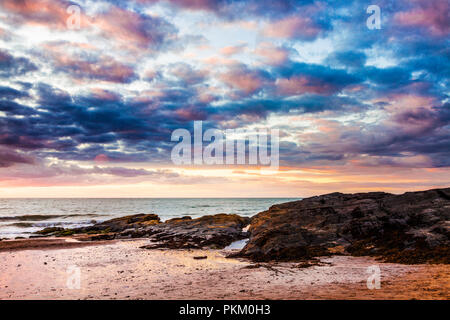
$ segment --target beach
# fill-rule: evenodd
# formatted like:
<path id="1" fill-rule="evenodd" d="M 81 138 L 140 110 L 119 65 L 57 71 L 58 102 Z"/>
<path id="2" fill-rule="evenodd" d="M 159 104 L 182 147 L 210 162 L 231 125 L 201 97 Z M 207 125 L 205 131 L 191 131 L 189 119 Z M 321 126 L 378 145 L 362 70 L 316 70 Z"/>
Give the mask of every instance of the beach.
<path id="1" fill-rule="evenodd" d="M 28 239 L 0 240 L 0 299 L 45 299 L 216 300 L 341 299 L 386 299 L 450 299 L 449 223 L 450 188 L 394 195 L 386 193 L 330 194 L 274 205 L 252 217 L 220 213 L 193 218 L 189 216 L 172 218 L 164 221 L 156 214 L 136 214 L 123 216 L 75 228 L 47 227 L 35 233 Z"/>
<path id="2" fill-rule="evenodd" d="M 370 257 L 354 257 L 341 255 L 319 258 L 320 262 L 306 268 L 304 263 L 293 262 L 255 263 L 245 259 L 225 258 L 231 250 L 195 249 L 184 250 L 162 249 L 147 250 L 140 248 L 150 242 L 146 239 L 140 239 L 88 242 L 80 242 L 71 238 L 37 239 L 0 241 L 0 299 L 277 299 L 450 299 L 450 266 L 442 264 L 429 265 L 425 264 L 410 265 L 391 263 L 383 263 Z M 381 289 L 368 290 L 367 285 L 367 268 L 374 265 L 379 266 L 381 273 Z M 79 288 L 69 288 L 68 281 L 74 268 L 79 268 L 80 274 Z"/>

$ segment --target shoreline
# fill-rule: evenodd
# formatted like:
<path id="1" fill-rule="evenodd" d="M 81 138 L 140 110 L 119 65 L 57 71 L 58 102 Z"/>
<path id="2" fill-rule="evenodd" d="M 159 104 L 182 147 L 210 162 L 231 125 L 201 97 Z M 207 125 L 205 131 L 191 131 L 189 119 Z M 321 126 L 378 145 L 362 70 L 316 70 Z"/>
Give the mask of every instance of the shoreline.
<path id="1" fill-rule="evenodd" d="M 381 262 L 369 257 L 334 256 L 319 258 L 322 264 L 304 268 L 297 262 L 255 263 L 245 259 L 225 258 L 225 250 L 201 249 L 189 249 L 185 250 L 167 249 L 144 250 L 139 248 L 150 241 L 142 239 L 92 242 L 68 242 L 61 238 L 58 245 L 26 246 L 12 251 L 0 250 L 0 299 L 185 299 L 257 299 L 450 299 L 450 265 L 407 265 Z M 367 266 L 378 265 L 381 270 L 381 290 L 369 290 L 366 285 L 367 277 Z M 80 289 L 68 289 L 67 284 L 68 274 L 66 269 L 72 266 L 79 266 L 81 274 Z M 43 245 L 42 239 L 33 239 L 28 242 L 38 242 Z"/>
<path id="2" fill-rule="evenodd" d="M 16 239 L 9 239 L 0 241 L 0 252 L 4 252 L 26 250 L 43 250 L 60 249 L 77 248 L 94 245 L 104 245 L 111 244 L 115 242 L 114 240 L 104 241 L 81 241 L 82 238 L 57 237 L 38 237 L 40 238 Z"/>
<path id="3" fill-rule="evenodd" d="M 31 239 L 7 240 L 0 241 L 0 299 L 193 299 L 198 300 L 246 299 L 450 299 L 450 250 L 448 237 L 450 198 L 450 188 L 395 195 L 384 193 L 344 194 L 336 193 L 275 205 L 251 218 L 232 214 L 205 215 L 198 218 L 188 216 L 162 221 L 157 214 L 140 214 L 124 216 L 96 223 L 91 226 L 75 228 L 49 227 L 36 232 L 37 236 Z"/>

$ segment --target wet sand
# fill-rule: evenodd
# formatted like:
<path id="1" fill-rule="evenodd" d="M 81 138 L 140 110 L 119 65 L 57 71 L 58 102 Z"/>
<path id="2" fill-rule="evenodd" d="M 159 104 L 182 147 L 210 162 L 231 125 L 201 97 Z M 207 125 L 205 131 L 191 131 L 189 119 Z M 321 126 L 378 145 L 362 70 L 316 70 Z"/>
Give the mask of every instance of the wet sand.
<path id="1" fill-rule="evenodd" d="M 0 299 L 450 299 L 450 267 L 446 265 L 405 265 L 379 262 L 372 258 L 341 256 L 322 258 L 321 265 L 301 269 L 298 263 L 255 264 L 245 260 L 225 259 L 226 252 L 218 250 L 145 250 L 138 247 L 148 244 L 148 240 L 125 240 L 113 242 L 67 242 L 63 239 L 27 239 L 9 249 L 4 241 L 0 242 Z M 368 290 L 366 282 L 368 277 L 367 266 L 378 265 L 381 270 L 381 289 Z M 80 288 L 73 288 L 73 283 L 74 270 L 80 270 Z M 205 255 L 208 259 L 193 259 Z M 39 248 L 38 241 L 44 246 Z"/>
<path id="2" fill-rule="evenodd" d="M 72 238 L 43 238 L 8 240 L 0 241 L 0 252 L 4 252 L 22 250 L 37 250 L 54 249 L 77 248 L 86 246 L 106 244 L 111 244 L 115 242 L 111 241 L 81 241 L 77 239 L 82 239 L 82 237 Z"/>

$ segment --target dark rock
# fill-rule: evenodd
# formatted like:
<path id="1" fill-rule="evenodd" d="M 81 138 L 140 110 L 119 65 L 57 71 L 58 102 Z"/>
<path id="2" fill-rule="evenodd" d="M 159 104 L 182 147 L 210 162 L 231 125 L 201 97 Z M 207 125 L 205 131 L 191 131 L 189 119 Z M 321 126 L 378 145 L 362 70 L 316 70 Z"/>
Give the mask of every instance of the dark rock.
<path id="1" fill-rule="evenodd" d="M 36 234 L 56 236 L 69 236 L 79 234 L 90 234 L 94 235 L 91 240 L 107 239 L 114 238 L 114 237 L 106 235 L 108 234 L 121 232 L 127 229 L 133 230 L 154 225 L 161 223 L 160 218 L 155 214 L 137 214 L 113 219 L 98 223 L 91 226 L 71 229 L 67 229 L 59 227 L 51 227 L 35 232 Z M 100 234 L 105 236 L 101 237 Z M 89 240 L 88 238 L 83 240 Z"/>
<path id="2" fill-rule="evenodd" d="M 241 230 L 250 223 L 250 218 L 243 217 L 233 214 L 217 214 L 205 216 L 195 219 L 188 217 L 173 219 L 169 220 L 164 223 L 149 227 L 146 231 L 153 243 L 143 247 L 147 249 L 162 248 L 181 249 L 210 247 L 208 248 L 223 248 L 235 241 L 247 238 L 249 234 Z"/>
<path id="3" fill-rule="evenodd" d="M 61 227 L 47 227 L 42 230 L 40 230 L 34 233 L 41 235 L 46 235 L 53 234 L 55 233 L 64 231 L 65 229 Z"/>
<path id="4" fill-rule="evenodd" d="M 109 220 L 99 223 L 97 223 L 92 226 L 77 229 L 85 232 L 99 231 L 106 232 L 120 232 L 130 228 L 133 229 L 154 225 L 161 223 L 160 218 L 155 214 L 139 214 L 135 215 L 126 216 Z"/>
<path id="5" fill-rule="evenodd" d="M 153 241 L 143 248 L 149 249 L 160 248 L 182 249 L 210 247 L 211 248 L 224 248 L 234 241 L 247 238 L 249 234 L 241 230 L 250 223 L 250 218 L 246 218 L 233 214 L 217 214 L 194 219 L 190 217 L 175 218 L 162 223 L 157 215 L 151 214 L 138 214 L 109 220 L 86 227 L 72 229 L 56 228 L 46 228 L 37 232 L 37 234 L 49 236 L 66 236 L 77 235 L 79 240 L 86 241 L 137 238 L 149 238 Z"/>
<path id="6" fill-rule="evenodd" d="M 198 260 L 202 260 L 207 259 L 207 256 L 194 256 L 193 259 Z"/>
<path id="7" fill-rule="evenodd" d="M 256 261 L 285 260 L 297 260 L 339 253 L 380 256 L 386 261 L 409 263 L 422 263 L 427 262 L 450 263 L 450 188 L 416 192 L 410 192 L 400 195 L 377 192 L 353 194 L 334 193 L 273 206 L 268 210 L 260 213 L 251 219 L 250 239 L 245 248 L 233 256 L 247 257 Z"/>

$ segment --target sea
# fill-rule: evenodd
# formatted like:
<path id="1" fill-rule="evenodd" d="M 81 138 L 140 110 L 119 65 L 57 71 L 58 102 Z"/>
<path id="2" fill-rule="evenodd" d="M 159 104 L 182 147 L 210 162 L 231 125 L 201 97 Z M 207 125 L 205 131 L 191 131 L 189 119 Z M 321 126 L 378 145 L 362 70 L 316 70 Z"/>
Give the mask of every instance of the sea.
<path id="1" fill-rule="evenodd" d="M 27 238 L 37 231 L 47 227 L 58 227 L 71 228 L 87 226 L 110 219 L 128 215 L 153 213 L 158 215 L 162 221 L 177 217 L 190 216 L 194 218 L 217 213 L 232 213 L 249 217 L 266 210 L 272 205 L 290 201 L 299 200 L 299 198 L 139 198 L 127 199 L 123 198 L 99 199 L 90 198 L 56 199 L 0 199 L 0 237 L 9 239 L 19 237 Z"/>

